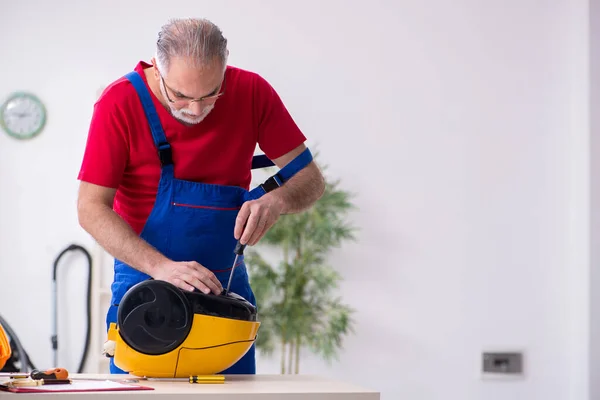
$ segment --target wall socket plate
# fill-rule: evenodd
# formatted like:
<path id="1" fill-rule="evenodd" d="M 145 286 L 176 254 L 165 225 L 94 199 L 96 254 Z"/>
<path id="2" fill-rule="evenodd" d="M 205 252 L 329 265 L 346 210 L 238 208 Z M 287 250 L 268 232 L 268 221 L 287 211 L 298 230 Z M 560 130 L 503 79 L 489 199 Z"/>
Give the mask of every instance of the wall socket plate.
<path id="1" fill-rule="evenodd" d="M 482 353 L 481 364 L 481 372 L 484 378 L 491 379 L 520 379 L 524 377 L 524 355 L 522 351 L 485 351 Z"/>

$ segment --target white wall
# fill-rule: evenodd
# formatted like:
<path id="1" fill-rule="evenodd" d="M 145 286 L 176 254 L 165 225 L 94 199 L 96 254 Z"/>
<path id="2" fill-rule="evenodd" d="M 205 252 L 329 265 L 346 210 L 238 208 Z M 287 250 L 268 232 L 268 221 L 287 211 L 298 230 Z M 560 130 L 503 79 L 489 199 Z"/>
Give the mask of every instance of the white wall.
<path id="1" fill-rule="evenodd" d="M 590 109 L 590 144 L 589 148 L 590 158 L 590 220 L 590 271 L 590 355 L 590 399 L 600 398 L 600 381 L 597 376 L 600 372 L 600 315 L 599 311 L 600 299 L 600 275 L 597 266 L 600 261 L 600 183 L 599 177 L 600 165 L 600 112 L 600 81 L 598 77 L 600 73 L 600 51 L 599 47 L 600 27 L 600 0 L 590 0 L 590 7 Z"/>
<path id="2" fill-rule="evenodd" d="M 35 91 L 48 105 L 49 119 L 46 131 L 36 140 L 23 144 L 0 135 L 0 266 L 3 276 L 0 292 L 0 312 L 15 328 L 38 367 L 51 364 L 50 335 L 51 264 L 56 254 L 72 241 L 92 247 L 92 240 L 78 227 L 75 209 L 77 174 L 96 91 L 151 56 L 158 26 L 169 16 L 206 16 L 221 25 L 230 42 L 230 63 L 260 72 L 276 87 L 303 130 L 319 148 L 333 178 L 341 177 L 344 187 L 357 193 L 355 223 L 361 227 L 359 242 L 342 248 L 331 260 L 344 274 L 343 296 L 358 312 L 357 334 L 347 339 L 340 361 L 330 367 L 306 353 L 301 371 L 342 378 L 382 390 L 382 399 L 586 399 L 588 366 L 587 207 L 587 4 L 584 0 L 544 2 L 534 1 L 350 1 L 304 2 L 258 1 L 190 1 L 150 4 L 140 1 L 55 2 L 24 0 L 5 6 L 0 14 L 2 44 L 0 96 L 22 89 Z M 67 368 L 77 366 L 83 326 L 84 259 L 72 257 L 61 275 L 61 341 L 73 344 L 59 356 Z M 482 381 L 479 376 L 480 352 L 489 349 L 523 349 L 526 354 L 526 378 L 518 381 Z M 259 373 L 278 372 L 278 360 L 260 359 Z"/>

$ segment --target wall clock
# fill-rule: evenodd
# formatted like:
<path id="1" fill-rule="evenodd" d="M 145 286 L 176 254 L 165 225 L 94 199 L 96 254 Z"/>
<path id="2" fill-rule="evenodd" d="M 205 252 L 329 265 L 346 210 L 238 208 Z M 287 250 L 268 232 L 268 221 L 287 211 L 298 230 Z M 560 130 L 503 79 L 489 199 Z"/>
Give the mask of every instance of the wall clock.
<path id="1" fill-rule="evenodd" d="M 46 121 L 46 110 L 44 105 L 38 97 L 30 93 L 24 92 L 16 92 L 9 96 L 6 100 L 0 107 L 0 125 L 7 134 L 17 139 L 30 139 L 38 135 L 44 128 Z"/>

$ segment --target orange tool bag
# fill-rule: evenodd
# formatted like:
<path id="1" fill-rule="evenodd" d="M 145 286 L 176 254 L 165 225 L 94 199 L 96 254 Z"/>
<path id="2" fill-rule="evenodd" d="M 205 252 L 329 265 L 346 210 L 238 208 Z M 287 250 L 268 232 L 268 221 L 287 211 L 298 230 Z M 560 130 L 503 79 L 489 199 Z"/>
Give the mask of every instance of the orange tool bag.
<path id="1" fill-rule="evenodd" d="M 9 340 L 4 329 L 0 323 L 0 369 L 2 369 L 7 361 L 11 358 L 11 349 L 10 345 Z"/>

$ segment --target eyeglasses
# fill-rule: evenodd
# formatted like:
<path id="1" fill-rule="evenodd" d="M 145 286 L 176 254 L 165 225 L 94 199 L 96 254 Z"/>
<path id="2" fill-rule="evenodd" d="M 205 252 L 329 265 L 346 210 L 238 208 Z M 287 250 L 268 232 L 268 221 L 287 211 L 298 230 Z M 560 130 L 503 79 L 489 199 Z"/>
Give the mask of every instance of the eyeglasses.
<path id="1" fill-rule="evenodd" d="M 193 99 L 184 95 L 168 86 L 165 82 L 163 76 L 159 73 L 162 83 L 165 88 L 165 92 L 167 99 L 170 103 L 177 104 L 182 104 L 186 103 L 190 104 L 196 102 L 206 102 L 211 103 L 216 101 L 220 97 L 224 94 L 226 81 L 225 75 L 218 88 L 213 91 L 214 94 L 210 94 L 197 99 Z M 174 99 L 170 97 L 169 92 L 171 92 Z"/>

